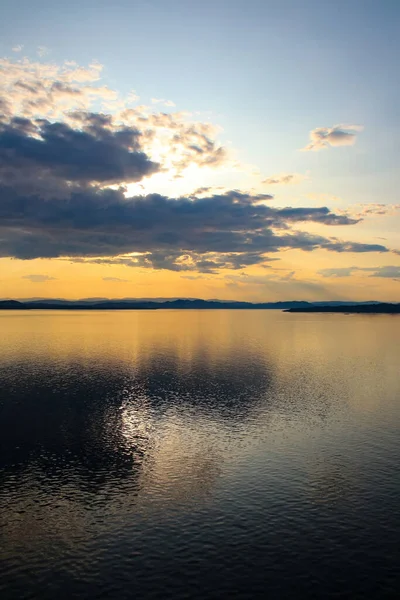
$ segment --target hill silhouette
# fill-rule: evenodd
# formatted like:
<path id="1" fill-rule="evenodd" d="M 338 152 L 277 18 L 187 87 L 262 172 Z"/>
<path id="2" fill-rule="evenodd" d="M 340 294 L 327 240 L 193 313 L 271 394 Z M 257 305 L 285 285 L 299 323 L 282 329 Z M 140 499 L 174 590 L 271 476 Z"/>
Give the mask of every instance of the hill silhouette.
<path id="1" fill-rule="evenodd" d="M 288 309 L 285 309 L 285 312 L 308 313 L 349 313 L 382 314 L 400 314 L 400 304 L 378 303 L 379 304 L 361 305 L 352 305 L 330 306 L 319 306 L 297 307 L 292 307 Z"/>
<path id="2" fill-rule="evenodd" d="M 328 301 L 324 302 L 289 301 L 254 303 L 249 302 L 195 299 L 155 299 L 151 300 L 145 299 L 115 299 L 111 300 L 105 299 L 100 301 L 91 299 L 84 299 L 75 301 L 58 299 L 52 300 L 41 299 L 26 301 L 6 299 L 0 302 L 0 310 L 149 310 L 172 309 L 209 309 L 218 310 L 223 309 L 282 310 L 290 312 L 352 312 L 375 313 L 395 313 L 400 312 L 400 305 L 370 301 L 361 303 L 353 302 Z"/>

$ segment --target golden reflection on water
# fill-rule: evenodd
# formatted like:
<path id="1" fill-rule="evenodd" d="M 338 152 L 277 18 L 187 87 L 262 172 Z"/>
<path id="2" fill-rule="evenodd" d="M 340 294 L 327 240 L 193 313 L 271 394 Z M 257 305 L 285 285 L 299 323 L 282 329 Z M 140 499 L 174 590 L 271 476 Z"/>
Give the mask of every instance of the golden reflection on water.
<path id="1" fill-rule="evenodd" d="M 227 386 L 230 379 L 238 389 L 242 384 L 242 394 L 255 378 L 268 374 L 271 381 L 262 385 L 264 395 L 274 379 L 293 388 L 294 378 L 301 385 L 314 381 L 323 382 L 325 390 L 332 384 L 335 394 L 343 383 L 343 398 L 354 410 L 364 414 L 373 413 L 398 391 L 398 354 L 392 350 L 398 346 L 400 337 L 400 319 L 392 316 L 346 315 L 312 315 L 290 314 L 274 311 L 161 311 L 32 311 L 28 312 L 0 311 L 0 364 L 3 369 L 8 365 L 50 364 L 71 365 L 81 368 L 125 369 L 131 378 L 140 373 L 146 373 L 148 385 L 152 386 L 152 379 L 164 375 L 181 381 L 194 373 L 198 373 L 197 390 L 201 394 L 201 376 L 210 394 L 212 384 Z M 379 375 L 384 381 L 384 393 L 378 393 L 380 386 L 375 369 L 379 364 Z M 169 380 L 169 392 L 173 394 L 174 382 Z M 188 392 L 177 386 L 176 393 Z M 348 374 L 354 368 L 354 377 Z"/>
<path id="2" fill-rule="evenodd" d="M 251 506 L 254 496 L 269 516 L 271 495 L 286 498 L 289 508 L 300 487 L 313 503 L 329 506 L 352 501 L 360 495 L 359 480 L 365 454 L 391 447 L 399 422 L 398 341 L 400 337 L 400 318 L 360 316 L 287 314 L 274 311 L 232 311 L 8 312 L 0 312 L 0 382 L 3 393 L 2 434 L 6 450 L 0 473 L 2 486 L 0 524 L 4 544 L 0 557 L 48 555 L 49 560 L 96 543 L 97 537 L 154 519 L 159 522 L 224 502 Z"/>

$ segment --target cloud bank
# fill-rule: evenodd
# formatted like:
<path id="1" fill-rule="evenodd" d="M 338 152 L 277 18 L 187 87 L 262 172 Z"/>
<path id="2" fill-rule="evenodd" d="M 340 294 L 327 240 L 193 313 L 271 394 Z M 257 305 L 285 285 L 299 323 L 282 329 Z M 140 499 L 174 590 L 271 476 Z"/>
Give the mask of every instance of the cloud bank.
<path id="1" fill-rule="evenodd" d="M 107 257 L 139 252 L 143 257 L 132 258 L 132 265 L 175 270 L 213 270 L 217 268 L 241 268 L 245 265 L 263 263 L 265 253 L 274 253 L 284 249 L 300 249 L 308 251 L 320 248 L 338 252 L 388 252 L 387 248 L 380 244 L 361 244 L 295 230 L 294 225 L 309 222 L 333 226 L 353 224 L 357 221 L 346 216 L 333 213 L 326 207 L 312 208 L 275 208 L 265 204 L 263 195 L 256 196 L 234 191 L 202 198 L 170 198 L 156 194 L 126 198 L 122 189 L 100 188 L 96 186 L 66 185 L 62 197 L 60 185 L 57 189 L 58 197 L 43 197 L 39 194 L 22 193 L 14 187 L 0 183 L 0 256 L 11 256 L 22 259 L 63 257 Z"/>
<path id="2" fill-rule="evenodd" d="M 106 86 L 99 85 L 102 67 L 97 62 L 85 67 L 67 61 L 62 66 L 22 61 L 0 60 L 0 102 L 2 109 L 0 124 L 0 257 L 12 257 L 25 260 L 37 258 L 66 258 L 80 262 L 94 262 L 145 268 L 215 273 L 222 269 L 236 270 L 268 262 L 271 254 L 290 249 L 309 251 L 320 249 L 341 253 L 390 252 L 383 244 L 357 243 L 304 231 L 305 223 L 331 227 L 355 225 L 360 219 L 322 207 L 277 208 L 270 205 L 271 195 L 232 190 L 221 192 L 205 187 L 193 195 L 174 197 L 151 193 L 128 197 L 127 186 L 166 172 L 178 176 L 189 167 L 214 168 L 226 165 L 230 154 L 217 142 L 218 128 L 208 123 L 189 121 L 187 113 L 164 113 L 142 106 L 130 107 L 137 97 L 130 94 L 124 100 Z M 314 136 L 314 144 L 342 145 L 349 142 L 352 126 L 347 127 L 347 132 L 338 126 Z M 275 183 L 294 183 L 297 173 L 273 177 Z"/>

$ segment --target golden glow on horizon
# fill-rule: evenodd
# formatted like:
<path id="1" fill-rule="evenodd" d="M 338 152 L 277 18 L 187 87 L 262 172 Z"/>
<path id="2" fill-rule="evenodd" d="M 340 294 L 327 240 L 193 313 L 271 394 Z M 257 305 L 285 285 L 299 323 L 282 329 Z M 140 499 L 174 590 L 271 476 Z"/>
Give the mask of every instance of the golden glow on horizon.
<path id="1" fill-rule="evenodd" d="M 399 301 L 400 282 L 387 278 L 371 277 L 369 272 L 356 272 L 350 277 L 322 277 L 317 271 L 329 268 L 344 268 L 349 266 L 349 257 L 323 251 L 308 253 L 294 250 L 278 254 L 281 260 L 267 263 L 267 268 L 253 267 L 243 270 L 223 270 L 217 274 L 198 273 L 189 271 L 174 272 L 170 271 L 128 267 L 121 265 L 106 265 L 78 263 L 54 259 L 40 259 L 25 261 L 10 259 L 0 259 L 0 298 L 31 298 L 35 297 L 75 299 L 91 297 L 117 298 L 190 297 L 256 301 L 347 299 Z M 360 254 L 354 262 L 360 267 L 383 266 L 388 263 L 387 254 L 376 254 L 373 262 L 370 255 Z M 38 282 L 25 278 L 33 274 L 48 277 L 47 281 Z"/>

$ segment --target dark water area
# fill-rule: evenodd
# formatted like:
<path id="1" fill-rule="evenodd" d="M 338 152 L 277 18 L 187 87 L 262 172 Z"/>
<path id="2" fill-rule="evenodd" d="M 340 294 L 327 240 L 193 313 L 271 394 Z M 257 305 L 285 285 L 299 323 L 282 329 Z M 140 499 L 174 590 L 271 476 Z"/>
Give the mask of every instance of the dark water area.
<path id="1" fill-rule="evenodd" d="M 400 317 L 384 315 L 287 314 L 275 311 L 230 311 L 12 312 L 0 313 L 0 599 L 112 598 L 202 599 L 207 598 L 399 598 L 400 544 Z"/>

